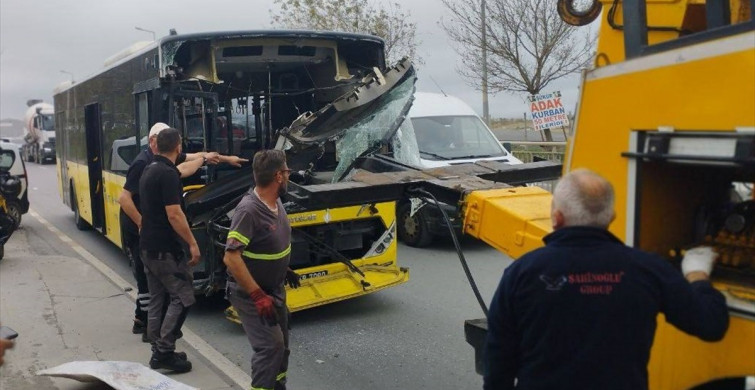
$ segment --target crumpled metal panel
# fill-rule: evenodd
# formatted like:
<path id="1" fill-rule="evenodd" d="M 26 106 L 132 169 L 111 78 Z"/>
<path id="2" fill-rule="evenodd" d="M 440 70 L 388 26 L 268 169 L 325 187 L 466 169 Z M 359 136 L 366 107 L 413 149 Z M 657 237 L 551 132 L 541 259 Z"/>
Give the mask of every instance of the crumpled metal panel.
<path id="1" fill-rule="evenodd" d="M 383 73 L 376 69 L 362 80 L 352 91 L 343 95 L 331 103 L 314 113 L 305 113 L 298 118 L 287 128 L 282 130 L 281 134 L 296 145 L 304 145 L 317 144 L 330 140 L 335 140 L 342 136 L 356 124 L 363 123 L 377 112 L 382 112 L 384 105 L 392 103 L 392 100 L 400 100 L 405 103 L 407 112 L 413 98 L 414 86 L 416 75 L 413 67 L 408 59 L 404 59 L 395 66 Z M 388 136 L 392 136 L 404 120 L 395 121 L 390 124 L 390 131 L 383 132 Z M 403 86 L 402 93 L 389 94 L 393 89 Z"/>

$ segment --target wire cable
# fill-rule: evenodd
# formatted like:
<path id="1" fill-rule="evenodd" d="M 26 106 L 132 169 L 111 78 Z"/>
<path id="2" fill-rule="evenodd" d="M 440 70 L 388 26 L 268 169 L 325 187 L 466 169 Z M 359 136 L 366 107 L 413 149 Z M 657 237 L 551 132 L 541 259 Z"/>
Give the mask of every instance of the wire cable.
<path id="1" fill-rule="evenodd" d="M 459 242 L 453 227 L 448 216 L 441 206 L 439 202 L 434 195 L 427 191 L 419 188 L 415 189 L 410 189 L 409 192 L 418 194 L 432 199 L 434 204 L 441 213 L 450 232 L 456 251 L 465 274 L 477 300 L 482 310 L 486 317 L 488 316 L 488 309 L 481 295 L 472 275 L 467 262 L 461 250 Z"/>

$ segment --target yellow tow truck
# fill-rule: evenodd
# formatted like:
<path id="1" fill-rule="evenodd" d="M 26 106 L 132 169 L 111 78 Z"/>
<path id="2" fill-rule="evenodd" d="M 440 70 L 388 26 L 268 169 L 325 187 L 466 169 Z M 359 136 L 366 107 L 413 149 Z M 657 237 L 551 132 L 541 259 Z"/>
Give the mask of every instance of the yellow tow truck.
<path id="1" fill-rule="evenodd" d="M 721 385 L 724 379 L 755 376 L 755 206 L 751 189 L 755 176 L 755 24 L 750 0 L 617 0 L 594 1 L 589 11 L 575 12 L 570 1 L 559 1 L 558 6 L 564 20 L 576 25 L 589 23 L 591 18 L 601 18 L 594 68 L 584 73 L 574 129 L 568 140 L 563 171 L 589 167 L 608 179 L 616 187 L 616 218 L 610 230 L 628 245 L 661 255 L 674 262 L 684 248 L 701 244 L 714 245 L 720 257 L 712 276 L 715 286 L 726 295 L 731 314 L 729 331 L 721 342 L 706 343 L 678 331 L 660 316 L 649 366 L 650 389 L 689 389 L 704 384 Z M 540 239 L 551 230 L 549 216 L 551 195 L 531 187 L 472 193 L 466 197 L 465 230 L 514 258 L 543 244 Z M 466 323 L 467 340 L 479 349 L 487 324 L 475 319 Z"/>
<path id="2" fill-rule="evenodd" d="M 712 245 L 721 256 L 712 275 L 714 285 L 725 294 L 731 315 L 729 329 L 723 341 L 708 344 L 678 331 L 660 316 L 649 366 L 650 389 L 722 388 L 733 381 L 744 386 L 744 377 L 755 376 L 755 202 L 752 191 L 755 180 L 755 25 L 751 0 L 597 0 L 584 10 L 575 11 L 573 1 L 561 0 L 556 4 L 565 22 L 581 26 L 601 17 L 594 68 L 584 72 L 574 129 L 569 137 L 562 172 L 586 167 L 606 177 L 616 188 L 616 218 L 609 230 L 628 245 L 678 261 L 683 249 L 702 244 Z M 299 200 L 313 205 L 358 204 L 367 198 L 375 202 L 397 200 L 408 193 L 459 206 L 464 232 L 482 240 L 515 259 L 542 244 L 542 237 L 551 232 L 550 215 L 551 194 L 536 187 L 515 186 L 548 178 L 558 166 L 546 162 L 509 166 L 481 163 L 419 171 L 383 156 L 376 155 L 357 159 L 348 180 L 337 184 L 294 189 Z M 487 325 L 485 319 L 466 321 L 465 331 L 468 342 L 475 346 L 478 365 Z"/>

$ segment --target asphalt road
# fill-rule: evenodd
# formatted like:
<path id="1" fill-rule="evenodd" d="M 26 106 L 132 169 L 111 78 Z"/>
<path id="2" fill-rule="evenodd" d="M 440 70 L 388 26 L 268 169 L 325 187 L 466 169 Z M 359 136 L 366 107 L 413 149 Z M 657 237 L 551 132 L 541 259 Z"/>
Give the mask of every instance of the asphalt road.
<path id="1" fill-rule="evenodd" d="M 363 297 L 295 313 L 292 318 L 290 367 L 288 374 L 290 388 L 315 390 L 320 389 L 481 389 L 481 377 L 475 373 L 473 348 L 464 341 L 463 320 L 482 317 L 482 312 L 475 299 L 450 240 L 442 240 L 429 248 L 417 249 L 399 244 L 399 265 L 411 268 L 411 278 L 408 283 Z M 72 213 L 62 202 L 58 193 L 55 165 L 39 165 L 29 163 L 28 169 L 31 208 L 68 235 L 127 280 L 133 281 L 127 259 L 117 247 L 95 231 L 78 231 L 75 227 Z M 186 325 L 230 360 L 248 372 L 251 350 L 240 326 L 226 320 L 221 313 L 228 303 L 219 295 L 212 298 L 201 300 L 191 313 Z M 510 259 L 481 242 L 468 238 L 462 240 L 463 251 L 485 300 L 489 302 L 504 268 L 510 263 Z M 38 223 L 24 229 L 23 222 L 20 233 L 40 239 L 39 250 L 48 251 L 67 250 L 44 244 L 48 231 L 36 231 Z M 114 331 L 130 332 L 132 313 L 123 313 L 123 327 Z"/>

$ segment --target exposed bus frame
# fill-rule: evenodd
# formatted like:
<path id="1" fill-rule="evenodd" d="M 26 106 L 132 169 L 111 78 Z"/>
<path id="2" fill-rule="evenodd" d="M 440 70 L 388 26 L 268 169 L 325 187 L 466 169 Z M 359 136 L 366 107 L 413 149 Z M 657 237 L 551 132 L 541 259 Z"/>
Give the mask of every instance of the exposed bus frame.
<path id="1" fill-rule="evenodd" d="M 246 137 L 255 142 L 240 148 L 243 157 L 251 157 L 254 151 L 273 146 L 277 130 L 292 122 L 298 114 L 289 110 L 288 115 L 274 115 L 273 108 L 277 99 L 303 99 L 306 110 L 317 110 L 333 99 L 373 79 L 375 69 L 385 70 L 384 43 L 377 37 L 358 34 L 276 30 L 272 31 L 245 31 L 167 36 L 156 42 L 131 48 L 109 59 L 104 70 L 55 94 L 58 147 L 58 189 L 63 202 L 74 210 L 76 224 L 81 228 L 91 226 L 117 245 L 122 246 L 117 198 L 125 181 L 125 170 L 114 171 L 110 148 L 114 141 L 131 146 L 130 159 L 144 147 L 150 124 L 160 121 L 182 129 L 186 152 L 216 150 L 227 142 L 221 153 L 235 155 L 231 116 L 234 108 L 232 90 L 244 99 L 241 114 L 254 114 L 254 137 L 246 127 Z M 398 267 L 396 260 L 395 211 L 393 202 L 371 202 L 367 213 L 358 206 L 325 210 L 297 208 L 298 213 L 288 213 L 294 228 L 316 233 L 323 249 L 315 254 L 306 243 L 295 243 L 294 253 L 301 255 L 291 266 L 303 274 L 302 288 L 289 292 L 289 308 L 297 310 L 365 294 L 406 282 L 409 276 L 407 269 Z M 206 259 L 195 270 L 195 292 L 207 294 L 224 288 L 225 272 L 222 263 L 222 237 L 215 237 L 217 223 L 204 220 L 191 225 Z M 280 78 L 274 88 L 272 81 L 273 69 L 296 63 L 295 57 L 326 69 L 319 74 L 305 68 L 309 81 Z M 250 171 L 208 167 L 184 183 L 206 185 L 223 176 L 245 173 L 248 187 L 252 182 Z M 191 113 L 201 120 L 202 134 L 190 134 L 186 103 L 198 106 Z M 224 77 L 242 74 L 248 85 L 234 88 L 232 81 L 223 81 L 220 76 L 220 66 L 225 66 Z M 241 53 L 238 63 L 251 69 L 248 74 L 234 68 L 233 57 Z M 219 124 L 222 115 L 226 120 L 227 138 L 220 138 Z M 253 89 L 254 81 L 260 74 L 268 77 L 267 83 Z M 252 52 L 260 61 L 245 63 L 243 57 Z M 267 46 L 274 46 L 273 58 L 265 58 Z M 275 60 L 275 55 L 295 58 L 288 62 Z M 222 64 L 216 56 L 229 54 L 229 60 Z M 268 71 L 254 73 L 255 68 Z"/>

